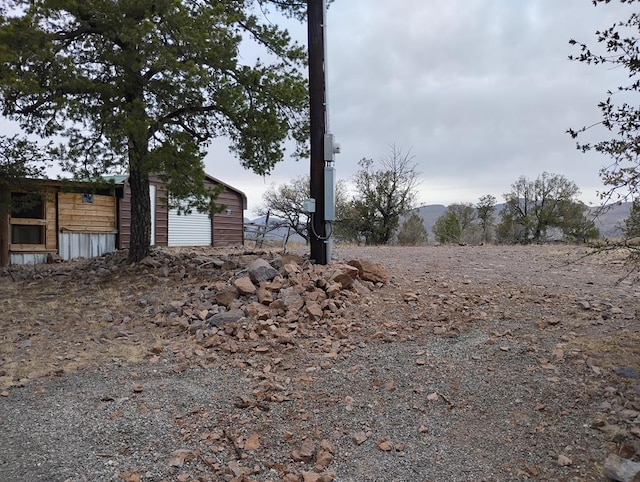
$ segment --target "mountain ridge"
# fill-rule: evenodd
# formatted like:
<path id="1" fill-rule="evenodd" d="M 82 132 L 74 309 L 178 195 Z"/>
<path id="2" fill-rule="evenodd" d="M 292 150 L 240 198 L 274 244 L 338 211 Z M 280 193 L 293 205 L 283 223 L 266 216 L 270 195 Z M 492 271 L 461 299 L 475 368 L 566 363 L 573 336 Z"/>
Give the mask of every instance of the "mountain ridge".
<path id="1" fill-rule="evenodd" d="M 611 204 L 604 207 L 600 206 L 589 207 L 590 213 L 595 216 L 594 220 L 597 227 L 600 231 L 602 237 L 613 238 L 621 236 L 625 218 L 629 215 L 632 205 L 631 201 L 619 204 Z M 427 231 L 430 245 L 435 242 L 435 236 L 432 229 L 437 219 L 446 212 L 448 206 L 440 204 L 431 204 L 416 207 L 410 212 L 417 212 L 422 217 L 424 226 Z M 253 219 L 245 218 L 245 231 L 247 239 L 255 239 L 259 228 L 265 224 L 266 216 L 261 216 Z M 287 235 L 287 227 L 280 227 L 269 231 L 264 236 L 264 240 L 282 242 Z M 291 231 L 289 240 L 293 242 L 305 243 L 304 238 Z M 505 204 L 496 204 L 496 214 L 504 208 Z M 277 222 L 276 218 L 271 217 L 270 222 Z M 494 215 L 494 220 L 497 221 L 498 215 Z"/>
<path id="2" fill-rule="evenodd" d="M 629 215 L 632 205 L 631 201 L 623 203 L 589 207 L 590 214 L 594 216 L 594 221 L 602 237 L 617 237 L 621 236 L 625 218 Z M 434 240 L 433 226 L 438 218 L 447 211 L 448 206 L 440 204 L 434 204 L 419 206 L 411 211 L 416 212 L 422 217 L 424 226 L 428 233 L 430 242 Z M 506 203 L 496 204 L 496 213 L 501 212 Z M 493 221 L 495 221 L 498 215 L 496 214 Z"/>

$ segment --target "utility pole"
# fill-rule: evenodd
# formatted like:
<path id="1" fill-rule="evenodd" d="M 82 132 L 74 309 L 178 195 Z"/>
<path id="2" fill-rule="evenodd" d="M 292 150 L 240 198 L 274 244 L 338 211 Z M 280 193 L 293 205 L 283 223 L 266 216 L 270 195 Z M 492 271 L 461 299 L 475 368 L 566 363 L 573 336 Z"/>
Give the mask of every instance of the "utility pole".
<path id="1" fill-rule="evenodd" d="M 315 210 L 311 215 L 311 228 L 309 233 L 311 253 L 310 257 L 315 263 L 324 265 L 329 262 L 327 236 L 325 229 L 325 155 L 324 137 L 326 129 L 326 91 L 324 35 L 325 0 L 307 0 L 308 36 L 309 85 L 310 105 L 310 197 L 315 200 Z"/>

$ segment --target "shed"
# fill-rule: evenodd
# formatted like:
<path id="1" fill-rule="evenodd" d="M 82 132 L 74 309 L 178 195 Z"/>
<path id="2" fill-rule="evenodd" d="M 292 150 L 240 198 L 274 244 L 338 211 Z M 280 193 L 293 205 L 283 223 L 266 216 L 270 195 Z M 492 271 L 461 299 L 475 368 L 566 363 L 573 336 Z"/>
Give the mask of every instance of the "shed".
<path id="1" fill-rule="evenodd" d="M 205 213 L 194 212 L 180 215 L 177 209 L 169 209 L 167 205 L 168 192 L 165 184 L 159 175 L 150 176 L 150 194 L 152 215 L 151 224 L 151 244 L 157 246 L 210 246 L 221 247 L 242 245 L 244 241 L 244 211 L 248 205 L 245 193 L 209 175 L 205 175 L 205 185 L 213 188 L 222 185 L 223 189 L 215 201 L 225 209 L 212 217 Z M 131 228 L 131 190 L 128 182 L 123 178 L 123 193 L 118 212 L 118 249 L 129 248 Z"/>
<path id="2" fill-rule="evenodd" d="M 27 189 L 8 189 L 11 200 L 11 211 L 3 215 L 0 221 L 0 265 L 15 264 L 33 264 L 46 262 L 48 254 L 57 254 L 63 259 L 67 260 L 79 257 L 94 257 L 116 250 L 117 233 L 118 193 L 121 188 L 114 184 L 101 184 L 60 180 L 34 180 L 29 183 Z"/>

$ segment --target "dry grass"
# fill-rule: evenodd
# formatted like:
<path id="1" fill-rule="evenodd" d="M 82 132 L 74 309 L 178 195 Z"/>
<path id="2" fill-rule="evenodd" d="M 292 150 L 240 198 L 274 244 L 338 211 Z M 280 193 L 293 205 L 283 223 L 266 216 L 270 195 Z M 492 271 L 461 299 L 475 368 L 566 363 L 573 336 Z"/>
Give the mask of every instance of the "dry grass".
<path id="1" fill-rule="evenodd" d="M 640 369 L 640 333 L 620 330 L 614 333 L 605 335 L 581 336 L 575 338 L 567 345 L 571 349 L 577 349 L 595 361 L 595 365 L 603 369 L 610 369 L 631 364 Z"/>
<path id="2" fill-rule="evenodd" d="M 177 330 L 150 324 L 155 320 L 148 310 L 148 305 L 142 306 L 138 303 L 142 296 L 148 297 L 152 293 L 157 305 L 173 299 L 177 287 L 169 283 L 159 284 L 147 279 L 136 276 L 113 282 L 90 284 L 84 280 L 60 282 L 48 279 L 25 282 L 14 282 L 8 277 L 0 278 L 0 290 L 5 296 L 0 305 L 3 314 L 0 320 L 2 343 L 0 347 L 0 385 L 5 386 L 23 383 L 27 380 L 54 374 L 60 374 L 90 365 L 96 365 L 115 359 L 125 362 L 136 362 L 142 360 L 154 344 L 163 339 L 177 334 Z"/>

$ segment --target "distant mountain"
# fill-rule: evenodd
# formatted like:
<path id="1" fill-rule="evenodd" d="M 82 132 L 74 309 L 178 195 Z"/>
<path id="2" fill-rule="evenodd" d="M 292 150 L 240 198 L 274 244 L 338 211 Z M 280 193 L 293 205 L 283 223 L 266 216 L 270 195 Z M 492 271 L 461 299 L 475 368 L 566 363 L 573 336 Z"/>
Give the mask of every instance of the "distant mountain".
<path id="1" fill-rule="evenodd" d="M 603 237 L 611 238 L 620 237 L 625 218 L 629 215 L 632 204 L 630 201 L 625 203 L 608 205 L 604 209 L 598 206 L 589 208 L 591 213 L 595 218 L 595 223 L 600 232 Z M 428 233 L 430 242 L 433 242 L 434 236 L 432 229 L 437 219 L 446 212 L 447 206 L 437 204 L 433 205 L 427 205 L 419 207 L 414 210 L 423 218 L 425 228 Z M 500 213 L 506 204 L 502 203 L 496 205 L 496 213 Z M 494 218 L 498 219 L 497 214 Z"/>
<path id="2" fill-rule="evenodd" d="M 270 217 L 269 222 L 269 227 L 265 230 L 266 215 L 251 220 L 252 219 L 244 218 L 245 230 L 245 239 L 249 240 L 261 237 L 264 232 L 264 240 L 268 241 L 282 243 L 287 236 L 288 230 L 286 227 L 276 227 L 283 221 L 278 218 Z M 289 242 L 305 243 L 305 239 L 293 231 L 289 231 Z"/>
<path id="3" fill-rule="evenodd" d="M 595 218 L 595 223 L 603 237 L 614 238 L 621 236 L 624 220 L 630 213 L 632 202 L 627 202 L 619 205 L 615 204 L 607 206 L 603 209 L 597 206 L 588 208 Z M 435 238 L 432 229 L 437 219 L 446 212 L 447 206 L 439 204 L 421 206 L 413 210 L 421 216 L 429 237 L 429 243 L 435 243 Z M 254 219 L 244 218 L 246 240 L 253 239 L 263 230 L 266 219 L 265 215 Z M 287 227 L 274 227 L 282 220 L 271 217 L 269 221 L 271 228 L 267 230 L 263 239 L 274 242 L 282 242 L 287 234 Z M 305 243 L 305 239 L 292 231 L 288 239 L 293 242 Z M 500 213 L 506 204 L 496 204 L 496 213 Z M 495 215 L 495 220 L 499 221 L 499 216 Z"/>
<path id="4" fill-rule="evenodd" d="M 428 240 L 430 244 L 434 242 L 435 237 L 433 233 L 432 229 L 437 219 L 445 213 L 447 209 L 447 206 L 436 204 L 434 205 L 426 205 L 417 208 L 413 211 L 418 213 L 422 217 L 424 226 L 427 231 L 428 235 Z"/>
<path id="5" fill-rule="evenodd" d="M 632 202 L 624 202 L 626 203 L 608 205 L 603 208 L 597 207 L 591 207 L 590 209 L 592 214 L 595 218 L 595 223 L 603 237 L 612 238 L 621 237 L 624 226 L 624 221 L 630 214 L 632 206 Z"/>

